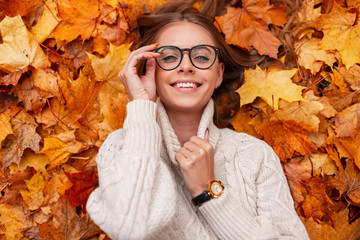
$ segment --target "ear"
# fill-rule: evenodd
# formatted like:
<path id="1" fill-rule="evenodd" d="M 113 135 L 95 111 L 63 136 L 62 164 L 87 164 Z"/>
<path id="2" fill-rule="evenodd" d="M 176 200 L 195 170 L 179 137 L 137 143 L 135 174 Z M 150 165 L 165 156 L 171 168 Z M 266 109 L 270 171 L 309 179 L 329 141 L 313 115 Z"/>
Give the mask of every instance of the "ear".
<path id="1" fill-rule="evenodd" d="M 218 66 L 217 73 L 216 88 L 218 88 L 221 84 L 223 80 L 223 76 L 224 70 L 225 67 L 223 62 L 219 62 Z"/>

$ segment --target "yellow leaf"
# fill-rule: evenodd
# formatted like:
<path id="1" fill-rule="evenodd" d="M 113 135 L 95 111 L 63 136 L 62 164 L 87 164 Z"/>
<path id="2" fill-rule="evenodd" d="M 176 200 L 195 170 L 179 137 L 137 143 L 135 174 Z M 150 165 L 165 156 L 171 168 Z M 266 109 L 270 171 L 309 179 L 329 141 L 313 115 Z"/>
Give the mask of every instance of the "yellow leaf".
<path id="1" fill-rule="evenodd" d="M 0 26 L 3 43 L 0 46 L 0 70 L 8 72 L 14 72 L 25 68 L 30 65 L 36 68 L 45 68 L 51 65 L 37 42 L 27 30 L 20 16 L 13 17 L 13 18 L 7 16 L 0 22 Z"/>
<path id="2" fill-rule="evenodd" d="M 299 20 L 299 22 L 310 22 L 314 21 L 319 17 L 321 16 L 321 7 L 315 8 L 315 5 L 318 3 L 313 0 L 305 0 L 302 2 L 302 6 L 301 8 L 297 13 Z"/>
<path id="3" fill-rule="evenodd" d="M 321 47 L 325 50 L 335 50 L 339 51 L 343 62 L 348 70 L 351 67 L 356 63 L 360 63 L 360 24 L 355 24 L 357 13 L 355 12 L 350 12 L 340 6 L 335 1 L 333 9 L 329 14 L 323 14 L 319 19 L 317 23 L 318 29 L 323 30 L 324 36 L 321 41 Z"/>
<path id="4" fill-rule="evenodd" d="M 318 127 L 320 122 L 319 118 L 316 115 L 325 107 L 319 102 L 314 101 L 302 102 L 294 102 L 290 103 L 284 100 L 279 100 L 279 110 L 275 112 L 271 120 L 275 120 L 278 119 L 283 121 L 292 120 L 301 123 L 303 123 L 311 127 L 313 131 L 318 131 Z"/>
<path id="5" fill-rule="evenodd" d="M 9 110 L 1 114 L 0 117 L 0 146 L 3 140 L 4 141 L 8 134 L 13 134 L 13 131 L 10 122 L 10 112 Z"/>
<path id="6" fill-rule="evenodd" d="M 44 154 L 50 159 L 51 163 L 49 169 L 52 169 L 66 162 L 70 158 L 71 154 L 67 149 L 67 145 L 57 138 L 49 137 L 51 138 L 44 138 L 44 145 L 43 149 L 39 152 L 37 153 L 42 154 Z"/>
<path id="7" fill-rule="evenodd" d="M 96 81 L 114 81 L 116 85 L 122 85 L 122 83 L 118 80 L 117 76 L 120 71 L 125 63 L 130 53 L 129 47 L 130 49 L 131 44 L 124 44 L 118 47 L 110 44 L 109 51 L 107 55 L 103 58 L 99 58 L 94 55 L 87 53 L 91 61 L 91 64 L 94 70 L 96 77 Z"/>
<path id="8" fill-rule="evenodd" d="M 27 186 L 27 190 L 20 190 L 20 192 L 24 201 L 27 205 L 29 208 L 29 210 L 35 210 L 39 208 L 43 203 L 44 198 L 42 190 L 43 191 L 45 187 L 45 182 L 44 178 L 40 172 L 38 172 L 29 180 L 25 180 L 26 186 Z"/>
<path id="9" fill-rule="evenodd" d="M 0 230 L 0 234 L 5 234 L 6 239 L 22 239 L 22 234 L 17 230 L 19 230 L 25 227 L 29 227 L 31 226 L 29 222 L 27 221 L 23 211 L 23 207 L 19 205 L 7 204 L 0 204 L 0 223 L 1 225 Z"/>
<path id="10" fill-rule="evenodd" d="M 353 138 L 356 134 L 359 129 L 360 123 L 360 103 L 356 103 L 345 109 L 341 112 L 334 118 L 336 129 L 335 128 L 336 133 L 336 137 L 349 137 Z"/>
<path id="11" fill-rule="evenodd" d="M 10 174 L 13 174 L 14 171 L 21 171 L 25 170 L 28 166 L 32 167 L 36 170 L 42 173 L 47 173 L 45 168 L 47 164 L 51 164 L 49 158 L 45 155 L 38 155 L 29 150 L 25 150 L 20 162 L 19 167 L 15 164 L 10 165 L 9 168 L 10 170 Z"/>
<path id="12" fill-rule="evenodd" d="M 323 63 L 321 62 L 325 62 L 328 66 L 332 67 L 334 62 L 336 62 L 336 60 L 334 54 L 328 52 L 320 48 L 320 39 L 313 38 L 309 40 L 305 38 L 295 44 L 296 54 L 297 52 L 298 60 L 299 64 L 310 70 L 312 74 L 316 74 L 320 69 Z M 315 64 L 320 62 L 321 64 Z"/>
<path id="13" fill-rule="evenodd" d="M 47 39 L 47 38 L 55 28 L 58 24 L 60 21 L 56 16 L 58 12 L 57 9 L 57 5 L 55 1 L 52 0 L 48 0 L 44 3 L 45 5 L 42 16 L 39 19 L 36 24 L 31 30 L 32 33 L 35 39 L 40 43 L 41 43 Z"/>
<path id="14" fill-rule="evenodd" d="M 302 95 L 301 97 L 303 87 L 296 85 L 291 82 L 291 78 L 297 71 L 297 69 L 287 70 L 282 70 L 270 69 L 266 72 L 262 71 L 260 67 L 256 66 L 255 70 L 250 69 L 245 71 L 245 83 L 236 91 L 240 94 L 241 102 L 240 100 L 241 106 L 250 103 L 254 101 L 256 97 L 260 97 L 266 101 L 269 105 L 274 107 L 276 111 L 278 108 L 278 101 L 280 98 L 286 100 L 290 102 L 303 100 Z"/>

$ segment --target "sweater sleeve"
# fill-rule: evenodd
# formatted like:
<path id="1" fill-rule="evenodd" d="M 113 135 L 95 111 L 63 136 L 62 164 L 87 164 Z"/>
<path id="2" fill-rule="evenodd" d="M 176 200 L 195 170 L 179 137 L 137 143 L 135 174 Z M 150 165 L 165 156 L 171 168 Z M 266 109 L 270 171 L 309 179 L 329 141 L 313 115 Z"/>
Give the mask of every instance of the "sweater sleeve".
<path id="1" fill-rule="evenodd" d="M 118 130 L 110 134 L 100 148 L 96 161 L 98 166 L 99 186 L 91 194 L 87 202 L 86 208 L 94 222 L 113 239 L 155 239 L 164 234 L 175 213 L 175 185 L 169 169 L 160 159 L 161 133 L 156 120 L 156 103 L 145 100 L 135 100 L 127 104 L 127 116 L 125 120 L 123 129 Z"/>
<path id="2" fill-rule="evenodd" d="M 299 239 L 304 240 L 309 239 L 306 229 L 295 211 L 293 200 L 291 196 L 289 187 L 281 166 L 279 159 L 271 147 L 264 143 L 260 145 L 258 143 L 252 150 L 251 161 L 255 161 L 256 170 L 252 171 L 250 166 L 241 166 L 254 176 L 255 180 L 256 210 L 257 214 L 254 216 L 248 206 L 242 203 L 231 191 L 227 191 L 226 186 L 222 196 L 217 199 L 213 199 L 201 206 L 200 211 L 214 231 L 220 239 Z"/>

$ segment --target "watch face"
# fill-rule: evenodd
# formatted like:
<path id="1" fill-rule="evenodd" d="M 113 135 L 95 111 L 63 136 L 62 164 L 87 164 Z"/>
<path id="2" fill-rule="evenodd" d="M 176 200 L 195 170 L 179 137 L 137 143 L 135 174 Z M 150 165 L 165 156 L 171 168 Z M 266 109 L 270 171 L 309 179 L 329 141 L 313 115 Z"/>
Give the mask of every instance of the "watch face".
<path id="1" fill-rule="evenodd" d="M 217 182 L 214 182 L 211 186 L 211 190 L 214 194 L 215 195 L 219 195 L 221 194 L 223 189 L 221 185 Z"/>

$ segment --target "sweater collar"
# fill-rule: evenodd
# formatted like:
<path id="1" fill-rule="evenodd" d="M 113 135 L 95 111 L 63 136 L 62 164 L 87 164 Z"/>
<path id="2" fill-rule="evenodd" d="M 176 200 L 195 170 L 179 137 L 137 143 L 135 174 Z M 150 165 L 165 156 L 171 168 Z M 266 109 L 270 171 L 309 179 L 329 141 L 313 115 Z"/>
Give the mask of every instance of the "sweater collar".
<path id="1" fill-rule="evenodd" d="M 180 143 L 169 120 L 167 113 L 163 104 L 159 97 L 156 102 L 157 102 L 158 122 L 161 129 L 163 140 L 169 157 L 171 162 L 177 167 L 179 167 L 178 163 L 175 159 L 175 155 L 181 147 Z M 212 97 L 208 103 L 205 107 L 199 124 L 198 129 L 197 136 L 204 139 L 206 129 L 209 129 L 209 141 L 215 150 L 219 138 L 220 132 L 219 130 L 213 122 L 214 108 L 214 103 Z"/>

